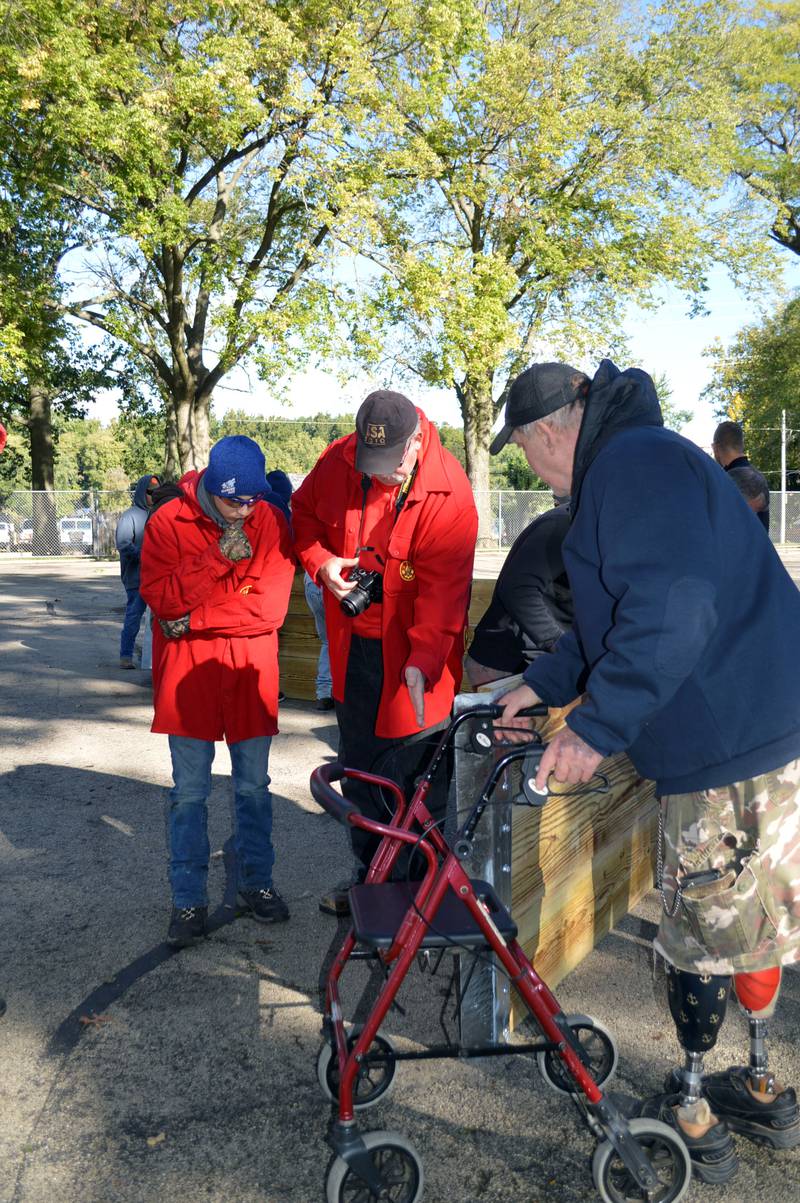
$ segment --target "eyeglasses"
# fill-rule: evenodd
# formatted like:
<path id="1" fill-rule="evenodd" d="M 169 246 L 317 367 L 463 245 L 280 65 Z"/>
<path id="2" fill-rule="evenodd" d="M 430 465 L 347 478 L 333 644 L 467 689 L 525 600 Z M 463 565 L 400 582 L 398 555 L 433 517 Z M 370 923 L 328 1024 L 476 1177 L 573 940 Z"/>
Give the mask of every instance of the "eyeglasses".
<path id="1" fill-rule="evenodd" d="M 248 498 L 244 498 L 236 496 L 227 497 L 220 497 L 220 500 L 236 506 L 240 508 L 244 508 L 252 506 L 264 498 L 265 493 L 257 493 Z"/>

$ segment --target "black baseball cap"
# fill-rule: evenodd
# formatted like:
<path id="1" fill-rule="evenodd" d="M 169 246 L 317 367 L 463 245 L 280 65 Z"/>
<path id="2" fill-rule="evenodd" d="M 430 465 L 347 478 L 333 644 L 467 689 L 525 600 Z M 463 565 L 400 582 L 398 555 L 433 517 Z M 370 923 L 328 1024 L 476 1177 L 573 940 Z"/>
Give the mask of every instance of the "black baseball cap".
<path id="1" fill-rule="evenodd" d="M 378 390 L 368 395 L 357 412 L 356 421 L 357 442 L 355 462 L 356 470 L 368 474 L 392 474 L 402 461 L 404 446 L 417 428 L 419 416 L 413 403 L 402 394 L 387 390 Z"/>
<path id="2" fill-rule="evenodd" d="M 570 365 L 558 363 L 542 363 L 532 365 L 515 378 L 510 388 L 506 404 L 504 425 L 491 443 L 490 454 L 495 455 L 505 446 L 515 428 L 544 417 L 558 409 L 575 401 L 585 390 L 590 378 Z"/>

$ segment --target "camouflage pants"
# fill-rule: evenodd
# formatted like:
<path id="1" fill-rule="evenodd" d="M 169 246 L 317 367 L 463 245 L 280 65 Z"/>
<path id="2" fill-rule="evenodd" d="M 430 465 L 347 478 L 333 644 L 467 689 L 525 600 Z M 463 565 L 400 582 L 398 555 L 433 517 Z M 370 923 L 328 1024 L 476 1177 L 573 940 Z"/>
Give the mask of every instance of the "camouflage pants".
<path id="1" fill-rule="evenodd" d="M 662 896 L 665 905 L 654 947 L 669 963 L 686 971 L 719 975 L 761 970 L 800 960 L 800 759 L 759 777 L 701 792 L 667 796 L 661 799 L 663 834 Z M 719 879 L 698 885 L 688 875 L 711 869 L 720 870 Z M 677 887 L 683 891 L 675 906 Z"/>

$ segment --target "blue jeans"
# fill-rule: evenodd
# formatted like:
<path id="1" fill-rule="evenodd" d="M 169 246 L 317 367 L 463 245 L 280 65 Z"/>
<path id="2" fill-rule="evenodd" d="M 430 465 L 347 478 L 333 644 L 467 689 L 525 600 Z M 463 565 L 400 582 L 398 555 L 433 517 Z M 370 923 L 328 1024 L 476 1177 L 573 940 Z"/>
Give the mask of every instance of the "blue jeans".
<path id="1" fill-rule="evenodd" d="M 120 643 L 120 658 L 131 658 L 134 653 L 135 641 L 138 634 L 142 618 L 146 609 L 146 604 L 139 592 L 138 588 L 126 588 L 127 602 Z"/>
<path id="2" fill-rule="evenodd" d="M 211 789 L 211 768 L 215 753 L 214 742 L 170 735 L 169 743 L 172 760 L 174 787 L 170 792 L 168 821 L 170 854 L 169 873 L 173 904 L 180 907 L 207 906 L 207 876 L 210 851 L 207 828 L 207 799 Z M 236 856 L 238 889 L 248 891 L 271 887 L 274 852 L 272 841 L 272 796 L 269 789 L 268 763 L 271 737 L 258 737 L 229 745 L 233 774 L 235 809 L 234 847 Z"/>
<path id="3" fill-rule="evenodd" d="M 316 699 L 330 698 L 332 694 L 332 683 L 322 587 L 314 583 L 309 574 L 305 572 L 304 579 L 304 590 L 307 603 L 314 619 L 317 634 L 322 644 L 318 660 L 316 683 Z"/>

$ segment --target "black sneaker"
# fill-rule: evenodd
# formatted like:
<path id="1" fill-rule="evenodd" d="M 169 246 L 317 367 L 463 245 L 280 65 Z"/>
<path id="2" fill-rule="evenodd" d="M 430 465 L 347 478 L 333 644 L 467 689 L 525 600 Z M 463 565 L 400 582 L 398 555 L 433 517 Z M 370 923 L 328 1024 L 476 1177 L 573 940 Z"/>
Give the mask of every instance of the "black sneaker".
<path id="1" fill-rule="evenodd" d="M 167 942 L 170 946 L 180 948 L 188 947 L 206 936 L 207 907 L 181 907 L 173 906 L 167 938 Z"/>
<path id="2" fill-rule="evenodd" d="M 274 886 L 269 888 L 248 891 L 238 890 L 238 901 L 250 911 L 251 916 L 261 923 L 272 923 L 285 921 L 289 919 L 289 910 L 287 905 Z"/>
<path id="3" fill-rule="evenodd" d="M 700 1181 L 710 1184 L 724 1184 L 735 1176 L 739 1164 L 731 1133 L 722 1118 L 703 1135 L 698 1137 L 689 1136 L 680 1123 L 677 1116 L 680 1096 L 676 1094 L 660 1094 L 644 1102 L 640 1109 L 640 1116 L 658 1119 L 666 1123 L 680 1135 L 690 1155 L 693 1173 Z"/>
<path id="4" fill-rule="evenodd" d="M 335 706 L 334 699 L 329 696 L 317 698 L 315 705 L 315 710 L 325 712 L 334 710 Z"/>
<path id="5" fill-rule="evenodd" d="M 758 1143 L 768 1144 L 777 1149 L 791 1148 L 800 1144 L 800 1113 L 794 1088 L 786 1087 L 763 1103 L 754 1097 L 748 1085 L 749 1073 L 747 1068 L 734 1066 L 724 1071 L 704 1077 L 702 1091 L 714 1113 L 724 1120 L 730 1129 Z"/>

